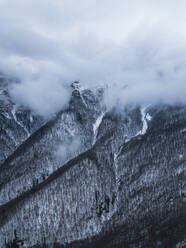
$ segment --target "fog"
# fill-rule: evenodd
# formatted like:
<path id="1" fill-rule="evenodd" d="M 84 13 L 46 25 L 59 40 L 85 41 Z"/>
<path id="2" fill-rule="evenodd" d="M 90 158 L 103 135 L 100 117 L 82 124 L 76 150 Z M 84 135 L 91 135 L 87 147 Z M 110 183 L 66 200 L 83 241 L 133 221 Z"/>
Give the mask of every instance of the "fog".
<path id="1" fill-rule="evenodd" d="M 186 72 L 185 68 L 186 62 L 186 23 L 186 16 L 184 12 L 186 8 L 186 2 L 182 0 L 178 1 L 169 0 L 144 0 L 138 1 L 112 0 L 81 0 L 77 1 L 73 0 L 54 1 L 44 0 L 37 1 L 33 0 L 0 0 L 0 72 L 20 78 L 20 83 L 11 88 L 10 92 L 16 103 L 30 107 L 34 111 L 45 116 L 52 114 L 64 107 L 68 103 L 70 96 L 70 83 L 75 80 L 79 80 L 85 87 L 95 87 L 101 85 L 107 85 L 105 100 L 107 106 L 111 107 L 119 101 L 122 104 L 145 104 L 163 102 L 172 104 L 177 103 L 185 103 L 186 87 Z"/>
<path id="2" fill-rule="evenodd" d="M 74 156 L 74 153 L 78 154 L 79 152 L 80 142 L 80 138 L 78 137 L 73 138 L 70 142 L 70 140 L 65 142 L 57 147 L 56 153 L 55 155 L 57 159 L 59 159 L 60 162 L 64 162 L 68 160 L 72 155 L 73 154 Z"/>

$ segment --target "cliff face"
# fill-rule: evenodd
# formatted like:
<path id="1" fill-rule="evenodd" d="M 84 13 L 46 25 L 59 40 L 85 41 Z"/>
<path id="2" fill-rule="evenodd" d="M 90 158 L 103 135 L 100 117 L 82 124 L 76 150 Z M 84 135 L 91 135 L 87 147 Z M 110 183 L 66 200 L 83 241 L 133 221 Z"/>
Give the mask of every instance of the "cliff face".
<path id="1" fill-rule="evenodd" d="M 185 247 L 186 243 L 186 198 L 185 194 L 186 188 L 185 172 L 186 168 L 186 106 L 158 106 L 125 108 L 119 111 L 115 108 L 108 112 L 101 103 L 103 91 L 99 89 L 94 92 L 87 90 L 82 90 L 75 84 L 68 110 L 62 111 L 35 132 L 25 141 L 5 160 L 0 169 L 0 248 L 14 239 L 20 239 L 24 243 L 23 247 L 44 247 L 44 243 L 51 247 L 63 247 L 66 243 L 70 247 L 144 247 Z"/>

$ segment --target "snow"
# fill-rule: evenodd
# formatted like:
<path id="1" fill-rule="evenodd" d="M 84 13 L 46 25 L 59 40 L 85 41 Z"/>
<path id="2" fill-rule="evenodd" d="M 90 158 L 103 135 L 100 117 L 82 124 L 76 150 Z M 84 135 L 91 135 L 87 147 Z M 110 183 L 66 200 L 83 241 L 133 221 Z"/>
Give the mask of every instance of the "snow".
<path id="1" fill-rule="evenodd" d="M 4 90 L 2 88 L 0 91 L 0 95 L 3 94 Z"/>
<path id="2" fill-rule="evenodd" d="M 22 125 L 22 123 L 17 120 L 16 113 L 16 107 L 14 104 L 12 111 L 11 110 L 14 119 L 17 124 L 22 127 L 27 134 L 27 135 L 29 138 L 30 134 L 26 128 Z"/>
<path id="3" fill-rule="evenodd" d="M 93 135 L 94 133 L 93 142 L 93 146 L 95 144 L 97 135 L 98 134 L 98 130 L 103 118 L 105 113 L 103 111 L 99 117 L 98 117 L 96 121 L 93 125 Z"/>
<path id="4" fill-rule="evenodd" d="M 122 150 L 124 144 L 128 142 L 133 138 L 139 135 L 143 135 L 147 132 L 148 126 L 148 121 L 151 121 L 152 118 L 149 113 L 146 113 L 146 111 L 147 107 L 143 107 L 140 109 L 141 113 L 141 117 L 142 115 L 141 119 L 142 123 L 143 123 L 142 128 L 137 134 L 129 138 L 126 135 L 124 143 L 120 148 L 117 154 L 116 152 L 114 155 L 114 162 L 117 166 L 117 163 L 116 162 L 118 157 Z M 117 168 L 116 169 L 117 171 Z"/>
<path id="5" fill-rule="evenodd" d="M 146 119 L 149 121 L 151 121 L 152 118 L 148 112 L 146 115 Z"/>
<path id="6" fill-rule="evenodd" d="M 81 99 L 82 99 L 83 104 L 87 107 L 88 107 L 84 98 L 81 92 L 79 91 Z"/>
<path id="7" fill-rule="evenodd" d="M 143 122 L 142 130 L 139 131 L 136 136 L 139 135 L 143 135 L 147 132 L 148 126 L 148 120 L 149 122 L 152 118 L 149 113 L 146 113 L 146 108 L 148 107 L 143 107 L 140 109 L 142 118 L 141 117 L 142 124 Z"/>
<path id="8" fill-rule="evenodd" d="M 33 120 L 33 117 L 30 113 L 30 121 L 32 124 Z"/>
<path id="9" fill-rule="evenodd" d="M 118 170 L 118 158 L 122 150 L 123 146 L 120 146 L 118 152 L 116 153 L 114 153 L 114 166 L 115 172 L 116 188 L 116 199 L 115 210 L 113 211 L 116 211 L 118 207 L 118 205 L 117 205 L 119 200 L 118 197 L 119 188 L 120 182 L 119 183 L 120 176 Z M 127 139 L 126 137 L 125 144 Z"/>
<path id="10" fill-rule="evenodd" d="M 146 132 L 148 128 L 147 120 L 146 117 L 146 113 L 145 112 L 146 108 L 141 108 L 142 121 L 143 125 L 141 132 L 141 135 L 144 135 Z"/>
<path id="11" fill-rule="evenodd" d="M 181 159 L 185 156 L 183 154 L 179 154 L 179 159 Z"/>
<path id="12" fill-rule="evenodd" d="M 7 119 L 11 119 L 11 118 L 8 113 L 4 112 L 2 113 Z"/>

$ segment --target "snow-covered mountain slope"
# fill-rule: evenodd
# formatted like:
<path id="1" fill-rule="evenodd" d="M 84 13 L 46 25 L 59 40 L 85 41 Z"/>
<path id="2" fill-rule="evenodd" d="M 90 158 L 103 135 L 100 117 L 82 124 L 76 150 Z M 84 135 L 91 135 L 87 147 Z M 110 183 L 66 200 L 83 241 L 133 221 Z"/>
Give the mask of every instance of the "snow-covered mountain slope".
<path id="1" fill-rule="evenodd" d="M 34 114 L 28 109 L 21 106 L 17 106 L 12 100 L 8 92 L 8 88 L 11 83 L 15 83 L 15 79 L 12 79 L 4 75 L 0 74 L 0 164 L 11 154 L 15 151 L 18 146 L 25 140 L 36 130 L 41 126 L 44 122 L 43 118 Z"/>
<path id="2" fill-rule="evenodd" d="M 145 107 L 126 107 L 119 111 L 115 108 L 107 111 L 101 100 L 104 92 L 100 89 L 94 92 L 90 90 L 82 90 L 75 84 L 68 108 L 58 113 L 55 117 L 40 128 L 22 143 L 2 164 L 0 170 L 0 248 L 13 241 L 20 244 L 19 239 L 25 244 L 21 247 L 65 247 L 104 247 L 108 248 L 117 247 L 142 248 L 157 247 L 184 247 L 186 234 L 186 211 L 185 207 L 186 197 L 186 182 L 185 178 L 186 168 L 186 106 L 168 106 L 162 105 Z"/>
<path id="3" fill-rule="evenodd" d="M 44 180 L 54 171 L 61 166 L 67 161 L 82 152 L 91 147 L 93 139 L 93 129 L 92 124 L 96 121 L 97 117 L 102 110 L 100 103 L 96 97 L 94 97 L 90 91 L 84 91 L 84 97 L 87 101 L 89 96 L 89 104 L 85 105 L 81 98 L 76 91 L 73 91 L 73 96 L 70 104 L 69 109 L 60 112 L 50 121 L 45 124 L 24 142 L 19 147 L 11 156 L 9 156 L 1 166 L 0 171 L 0 204 L 2 204 L 16 196 L 21 192 L 31 188 L 36 183 L 38 183 Z M 13 187 L 17 184 L 16 188 Z M 93 100 L 94 104 L 91 104 Z M 94 111 L 95 107 L 97 111 Z M 11 192 L 8 195 L 7 192 Z"/>

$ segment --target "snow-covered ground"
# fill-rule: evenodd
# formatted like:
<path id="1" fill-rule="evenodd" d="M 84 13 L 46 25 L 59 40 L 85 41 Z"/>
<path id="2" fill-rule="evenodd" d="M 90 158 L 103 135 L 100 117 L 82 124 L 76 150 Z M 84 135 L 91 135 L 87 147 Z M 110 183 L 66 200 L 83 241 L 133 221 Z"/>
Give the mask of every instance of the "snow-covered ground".
<path id="1" fill-rule="evenodd" d="M 149 122 L 152 118 L 149 113 L 146 113 L 146 111 L 147 107 L 143 107 L 140 109 L 142 118 L 141 117 L 142 124 L 143 122 L 142 129 L 137 133 L 136 137 L 138 135 L 144 135 L 146 132 L 148 128 L 148 120 Z"/>
<path id="2" fill-rule="evenodd" d="M 103 111 L 99 117 L 98 117 L 96 121 L 93 125 L 93 136 L 94 134 L 93 139 L 93 146 L 95 144 L 97 135 L 98 134 L 98 130 L 103 118 L 105 113 Z"/>
<path id="3" fill-rule="evenodd" d="M 22 125 L 22 123 L 17 120 L 16 113 L 16 107 L 14 104 L 12 111 L 11 110 L 14 119 L 17 124 L 22 127 L 27 134 L 27 135 L 29 138 L 30 134 L 26 128 Z"/>

